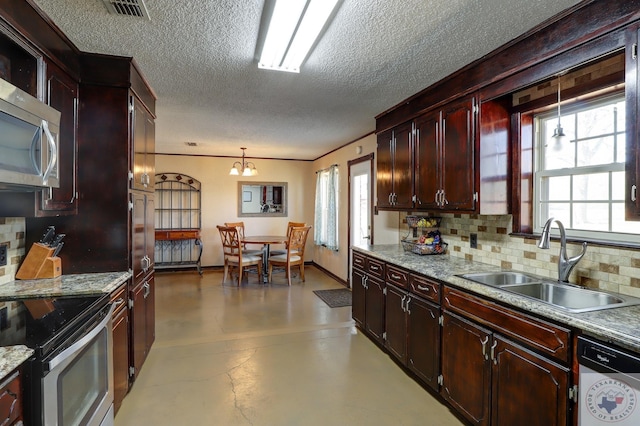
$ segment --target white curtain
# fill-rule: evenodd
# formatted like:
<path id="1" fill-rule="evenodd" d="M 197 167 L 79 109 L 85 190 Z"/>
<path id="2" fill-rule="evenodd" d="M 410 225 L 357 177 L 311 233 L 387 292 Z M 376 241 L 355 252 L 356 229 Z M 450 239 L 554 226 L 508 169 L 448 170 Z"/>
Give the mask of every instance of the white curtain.
<path id="1" fill-rule="evenodd" d="M 338 251 L 338 165 L 332 165 L 331 167 L 317 172 L 315 208 L 314 239 L 315 244 L 324 246 L 331 250 Z"/>

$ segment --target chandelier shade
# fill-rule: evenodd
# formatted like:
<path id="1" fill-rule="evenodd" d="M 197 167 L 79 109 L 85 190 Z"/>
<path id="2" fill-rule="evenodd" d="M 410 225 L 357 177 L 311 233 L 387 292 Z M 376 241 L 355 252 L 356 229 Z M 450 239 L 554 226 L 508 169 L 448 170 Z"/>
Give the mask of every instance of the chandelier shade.
<path id="1" fill-rule="evenodd" d="M 234 162 L 230 170 L 229 175 L 236 176 L 243 175 L 241 176 L 247 177 L 259 175 L 254 163 L 245 160 L 245 152 L 246 148 L 242 146 L 242 161 L 238 161 Z"/>

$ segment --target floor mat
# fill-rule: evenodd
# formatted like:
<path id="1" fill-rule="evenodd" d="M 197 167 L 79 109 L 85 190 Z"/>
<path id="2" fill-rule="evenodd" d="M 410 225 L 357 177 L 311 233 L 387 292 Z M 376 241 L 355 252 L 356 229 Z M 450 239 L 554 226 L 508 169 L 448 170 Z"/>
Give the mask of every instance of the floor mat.
<path id="1" fill-rule="evenodd" d="M 326 304 L 332 308 L 337 307 L 352 306 L 352 294 L 351 290 L 347 289 L 332 289 L 330 290 L 317 290 L 313 291 L 319 298 L 323 300 Z"/>

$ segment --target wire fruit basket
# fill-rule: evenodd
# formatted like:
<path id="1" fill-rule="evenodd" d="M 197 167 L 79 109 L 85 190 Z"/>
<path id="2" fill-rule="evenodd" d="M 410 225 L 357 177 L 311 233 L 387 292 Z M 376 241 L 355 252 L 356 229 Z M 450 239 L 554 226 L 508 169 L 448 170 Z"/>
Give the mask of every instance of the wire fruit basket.
<path id="1" fill-rule="evenodd" d="M 421 243 L 416 240 L 405 240 L 407 239 L 401 241 L 404 251 L 411 252 L 420 255 L 429 255 L 442 254 L 446 253 L 448 245 L 447 243 L 441 241 L 437 243 L 427 244 Z"/>

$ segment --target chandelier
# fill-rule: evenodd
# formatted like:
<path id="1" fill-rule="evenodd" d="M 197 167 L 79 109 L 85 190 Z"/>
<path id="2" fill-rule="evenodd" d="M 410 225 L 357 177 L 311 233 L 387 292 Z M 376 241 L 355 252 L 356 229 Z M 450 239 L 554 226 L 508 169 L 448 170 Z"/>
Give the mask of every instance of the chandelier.
<path id="1" fill-rule="evenodd" d="M 235 161 L 229 173 L 229 175 L 239 176 L 240 174 L 245 177 L 250 176 L 255 176 L 259 174 L 255 166 L 252 162 L 245 161 L 245 152 L 246 148 L 242 147 L 242 162 Z"/>

